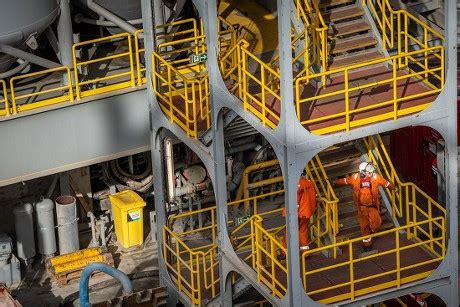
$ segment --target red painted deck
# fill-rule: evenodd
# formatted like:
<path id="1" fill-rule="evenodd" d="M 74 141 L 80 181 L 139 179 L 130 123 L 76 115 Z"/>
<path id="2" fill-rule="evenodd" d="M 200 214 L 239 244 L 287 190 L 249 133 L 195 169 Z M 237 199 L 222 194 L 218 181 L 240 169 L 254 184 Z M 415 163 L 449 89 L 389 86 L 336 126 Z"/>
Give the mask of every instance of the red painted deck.
<path id="1" fill-rule="evenodd" d="M 351 116 L 350 121 L 358 120 L 374 116 L 393 112 L 394 108 L 392 102 L 394 96 L 393 91 L 393 83 L 389 82 L 377 86 L 354 91 L 350 93 L 349 102 L 349 109 L 350 111 L 388 101 L 392 104 L 387 106 L 383 106 L 367 111 L 360 111 Z M 302 121 L 317 119 L 321 117 L 332 115 L 345 111 L 345 95 L 342 93 L 328 97 L 301 104 L 300 115 Z M 392 71 L 382 65 L 350 74 L 349 81 L 350 87 L 363 87 L 370 83 L 379 82 L 392 78 Z M 405 78 L 397 81 L 397 97 L 402 98 L 412 95 L 425 93 L 432 90 L 419 79 L 413 77 L 411 78 Z M 343 76 L 335 76 L 326 88 L 316 88 L 311 85 L 306 86 L 301 94 L 301 98 L 311 97 L 344 90 L 345 85 Z M 437 95 L 426 95 L 426 96 L 403 101 L 398 104 L 398 111 L 432 102 L 436 99 Z M 338 118 L 312 124 L 304 125 L 309 130 L 315 130 L 345 123 L 345 116 Z M 401 76 L 407 75 L 407 71 L 399 71 L 396 75 Z"/>
<path id="2" fill-rule="evenodd" d="M 350 273 L 349 264 L 344 265 L 344 266 L 316 273 L 308 276 L 306 283 L 306 293 L 327 288 L 345 283 L 350 281 Z M 353 271 L 355 280 L 369 277 L 396 269 L 396 257 L 394 253 L 359 262 L 354 264 Z M 348 248 L 344 248 L 341 255 L 336 258 L 338 259 L 328 258 L 319 252 L 312 255 L 306 259 L 307 270 L 311 271 L 342 263 L 343 264 L 349 261 L 349 252 Z M 414 247 L 407 250 L 401 251 L 401 268 L 414 264 L 420 263 L 435 258 L 421 247 Z M 391 282 L 396 280 L 396 274 L 391 274 L 375 278 L 360 282 L 355 284 L 355 290 L 365 289 L 382 283 Z M 350 285 L 339 287 L 335 289 L 324 291 L 311 295 L 311 298 L 316 301 L 323 300 L 335 296 L 350 293 Z M 374 243 L 374 247 L 379 253 L 390 250 L 395 248 L 394 235 L 388 235 L 377 239 Z M 433 270 L 441 263 L 439 261 L 411 269 L 401 271 L 401 278 Z M 362 248 L 360 243 L 353 244 L 353 258 L 357 259 L 362 252 Z M 278 270 L 276 273 L 279 281 L 286 285 L 286 274 Z M 413 244 L 413 242 L 401 238 L 401 247 Z"/>
<path id="3" fill-rule="evenodd" d="M 351 111 L 389 101 L 389 105 L 383 106 L 370 110 L 356 112 L 350 116 L 350 121 L 355 121 L 388 113 L 392 113 L 394 109 L 393 102 L 393 82 L 389 82 L 360 90 L 351 91 L 349 99 L 349 110 Z M 313 100 L 309 102 L 302 103 L 300 107 L 300 117 L 301 121 L 305 121 L 312 120 L 340 113 L 345 111 L 345 95 L 341 93 L 324 98 Z M 392 77 L 392 70 L 383 65 L 379 65 L 368 69 L 364 69 L 350 74 L 349 81 L 350 87 L 363 87 L 367 84 L 384 81 Z M 397 97 L 402 98 L 412 95 L 428 93 L 431 89 L 424 82 L 417 78 L 412 77 L 398 80 L 397 85 Z M 301 91 L 301 99 L 336 92 L 344 89 L 344 79 L 343 75 L 337 75 L 331 79 L 326 88 L 321 87 L 317 88 L 310 84 L 304 87 Z M 431 103 L 436 99 L 437 94 L 426 94 L 421 97 L 409 99 L 398 103 L 397 110 L 402 111 L 409 108 Z M 267 108 L 274 114 L 267 113 L 266 119 L 278 125 L 278 119 L 280 112 L 280 101 L 270 94 L 266 92 L 265 96 Z M 303 125 L 310 131 L 329 127 L 346 123 L 345 115 L 334 119 L 320 120 L 317 122 Z M 255 108 L 258 116 L 262 115 L 261 100 L 261 87 L 257 84 L 253 84 L 249 86 L 249 91 L 256 99 L 252 99 L 248 96 L 248 104 Z M 398 77 L 408 75 L 407 71 L 398 71 Z M 384 120 L 375 120 L 376 123 Z"/>

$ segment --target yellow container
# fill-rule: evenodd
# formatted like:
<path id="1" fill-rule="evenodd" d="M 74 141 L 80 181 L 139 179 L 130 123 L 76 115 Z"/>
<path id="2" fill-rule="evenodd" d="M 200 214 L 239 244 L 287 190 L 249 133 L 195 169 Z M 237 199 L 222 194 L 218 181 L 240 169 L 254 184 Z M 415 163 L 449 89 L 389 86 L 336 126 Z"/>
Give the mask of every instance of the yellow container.
<path id="1" fill-rule="evenodd" d="M 128 248 L 143 244 L 143 207 L 146 205 L 143 199 L 136 193 L 130 190 L 120 192 L 110 195 L 109 197 L 112 207 L 112 212 L 115 228 L 116 238 L 123 248 Z"/>

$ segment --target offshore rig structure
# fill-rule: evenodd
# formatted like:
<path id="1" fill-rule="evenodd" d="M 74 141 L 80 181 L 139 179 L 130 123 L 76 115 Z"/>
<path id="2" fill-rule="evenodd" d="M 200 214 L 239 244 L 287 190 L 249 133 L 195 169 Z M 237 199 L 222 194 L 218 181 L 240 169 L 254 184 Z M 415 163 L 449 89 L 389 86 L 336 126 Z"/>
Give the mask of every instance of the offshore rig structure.
<path id="1" fill-rule="evenodd" d="M 0 218 L 0 244 L 9 250 L 0 256 L 0 281 L 11 286 L 12 297 L 25 305 L 39 301 L 44 281 L 55 268 L 54 254 L 90 255 L 82 247 L 100 248 L 94 257 L 127 273 L 140 274 L 155 261 L 158 282 L 137 290 L 163 285 L 162 304 L 194 306 L 301 306 L 332 305 L 411 306 L 426 300 L 429 306 L 458 306 L 457 73 L 457 5 L 456 1 L 336 0 L 142 0 L 124 1 L 94 0 L 6 0 L 0 15 L 0 203 L 6 209 Z M 361 234 L 351 188 L 333 185 L 332 180 L 356 173 L 361 162 L 373 163 L 377 173 L 392 182 L 396 189 L 380 188 L 382 227 L 368 237 Z M 299 250 L 297 184 L 302 173 L 315 185 L 317 210 L 308 223 L 309 250 Z M 48 307 L 76 291 L 50 288 L 53 298 L 42 298 Z M 123 209 L 126 192 L 135 190 L 138 207 Z M 134 235 L 142 250 L 121 251 Z M 373 253 L 362 253 L 361 241 L 373 239 Z M 38 251 L 49 264 L 47 273 L 39 262 L 34 243 L 38 240 Z M 157 290 L 150 290 L 151 302 L 160 302 Z M 41 220 L 43 212 L 50 212 L 45 226 Z M 52 214 L 56 197 L 57 223 Z M 71 204 L 71 213 L 59 211 Z M 67 287 L 69 275 L 60 275 Z"/>

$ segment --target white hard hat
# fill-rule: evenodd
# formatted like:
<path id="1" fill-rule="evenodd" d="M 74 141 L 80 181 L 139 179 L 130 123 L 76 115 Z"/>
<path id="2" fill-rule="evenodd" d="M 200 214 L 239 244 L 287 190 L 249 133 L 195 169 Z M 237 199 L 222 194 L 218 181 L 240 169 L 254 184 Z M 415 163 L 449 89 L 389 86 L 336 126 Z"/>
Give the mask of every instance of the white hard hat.
<path id="1" fill-rule="evenodd" d="M 369 162 L 365 168 L 365 172 L 371 174 L 375 173 L 376 171 L 376 166 L 374 164 L 370 163 Z"/>
<path id="2" fill-rule="evenodd" d="M 366 162 L 362 162 L 361 164 L 360 162 L 359 168 L 359 172 L 361 173 L 365 173 L 367 165 L 370 163 Z"/>

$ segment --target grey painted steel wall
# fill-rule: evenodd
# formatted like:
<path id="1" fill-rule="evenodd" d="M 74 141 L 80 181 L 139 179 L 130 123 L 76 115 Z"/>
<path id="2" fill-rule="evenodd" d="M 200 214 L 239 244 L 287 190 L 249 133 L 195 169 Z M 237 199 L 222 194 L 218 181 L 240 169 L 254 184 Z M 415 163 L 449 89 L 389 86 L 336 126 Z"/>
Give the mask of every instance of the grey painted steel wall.
<path id="1" fill-rule="evenodd" d="M 148 109 L 145 89 L 92 101 L 71 105 L 37 114 L 0 121 L 0 138 L 1 142 L 0 159 L 0 186 L 4 186 L 9 184 L 81 167 L 123 156 L 149 150 L 149 122 Z"/>

